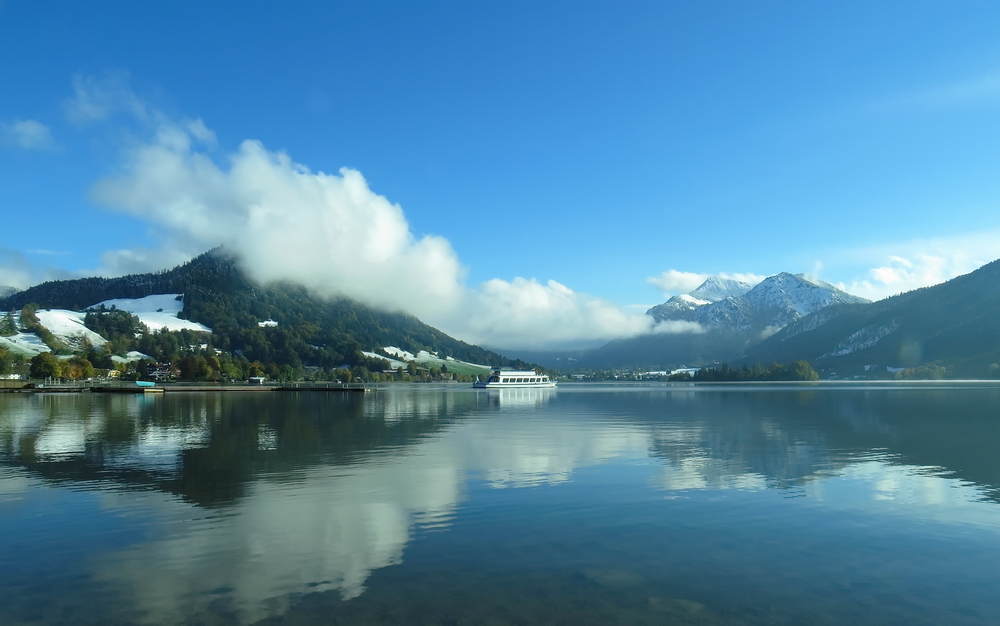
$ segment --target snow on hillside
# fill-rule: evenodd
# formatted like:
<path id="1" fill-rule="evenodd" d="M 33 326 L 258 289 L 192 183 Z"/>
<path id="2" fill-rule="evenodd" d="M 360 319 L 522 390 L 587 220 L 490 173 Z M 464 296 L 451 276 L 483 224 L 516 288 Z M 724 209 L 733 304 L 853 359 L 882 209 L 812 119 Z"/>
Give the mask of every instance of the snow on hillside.
<path id="1" fill-rule="evenodd" d="M 135 299 L 117 299 L 107 300 L 96 304 L 88 308 L 98 308 L 102 306 L 126 311 L 138 317 L 140 321 L 148 327 L 150 331 L 165 329 L 169 331 L 188 330 L 203 332 L 211 332 L 210 328 L 199 323 L 178 318 L 178 314 L 183 308 L 183 294 L 157 294 Z"/>
<path id="2" fill-rule="evenodd" d="M 723 300 L 727 298 L 746 294 L 754 286 L 750 284 L 742 281 L 721 278 L 717 276 L 710 276 L 707 280 L 689 294 L 684 294 L 690 296 L 705 303 L 715 302 Z"/>
<path id="3" fill-rule="evenodd" d="M 435 353 L 422 350 L 415 355 L 405 350 L 392 346 L 381 348 L 387 353 L 397 358 L 389 359 L 383 355 L 370 352 L 364 352 L 365 355 L 388 360 L 392 368 L 406 367 L 407 362 L 414 362 L 421 366 L 440 368 L 445 365 L 449 372 L 473 375 L 488 373 L 491 368 L 490 366 L 465 362 L 449 357 L 440 357 Z"/>
<path id="4" fill-rule="evenodd" d="M 182 309 L 182 302 L 176 300 L 177 294 L 163 294 L 137 299 L 125 299 L 109 300 L 94 306 L 102 304 L 109 308 L 113 305 L 117 308 L 134 313 L 151 331 L 163 328 L 170 330 L 186 329 L 204 332 L 212 332 L 206 326 L 193 322 L 177 319 L 176 314 Z M 61 342 L 73 350 L 81 349 L 86 338 L 95 349 L 104 346 L 108 341 L 84 325 L 85 313 L 60 309 L 39 309 L 35 312 L 41 325 L 47 329 Z M 10 337 L 0 337 L 0 346 L 13 352 L 29 358 L 43 352 L 49 352 L 50 348 L 34 333 L 20 332 Z M 138 352 L 131 352 L 125 357 L 112 357 L 119 362 L 127 362 L 152 358 Z M 14 321 L 20 325 L 20 312 L 14 312 Z"/>
<path id="5" fill-rule="evenodd" d="M 150 356 L 137 351 L 128 351 L 125 357 L 114 355 L 110 358 L 116 363 L 130 363 L 135 361 L 146 360 L 154 361 L 153 357 Z"/>
<path id="6" fill-rule="evenodd" d="M 692 304 L 696 306 L 702 306 L 710 303 L 710 300 L 703 300 L 689 294 L 682 294 L 676 297 L 680 299 Z"/>
<path id="7" fill-rule="evenodd" d="M 107 340 L 102 337 L 97 333 L 85 327 L 84 322 L 85 313 L 59 309 L 38 309 L 36 314 L 40 323 L 62 342 L 74 350 L 82 346 L 84 339 L 88 340 L 93 347 L 100 347 L 106 344 Z"/>
<path id="8" fill-rule="evenodd" d="M 416 356 L 409 352 L 393 346 L 389 346 L 387 347 L 383 347 L 383 349 L 386 353 L 404 361 L 412 361 L 416 360 Z"/>
<path id="9" fill-rule="evenodd" d="M 381 354 L 373 352 L 362 351 L 362 354 L 368 357 L 379 359 L 382 359 L 388 362 L 390 369 L 406 369 L 408 363 L 398 360 L 389 358 Z"/>
<path id="10" fill-rule="evenodd" d="M 82 347 L 85 339 L 94 347 L 102 347 L 108 342 L 97 333 L 85 327 L 83 322 L 85 313 L 59 309 L 41 309 L 36 311 L 39 322 L 47 329 L 61 342 L 70 348 L 76 350 Z M 13 336 L 0 338 L 0 345 L 16 353 L 26 357 L 33 357 L 42 352 L 49 352 L 50 348 L 34 333 L 20 332 Z M 20 312 L 14 312 L 13 316 L 16 323 L 20 326 Z"/>
<path id="11" fill-rule="evenodd" d="M 775 307 L 793 311 L 799 318 L 834 303 L 844 303 L 865 302 L 865 300 L 850 295 L 827 283 L 809 278 L 802 274 L 780 273 L 765 280 L 745 295 L 757 308 Z"/>
<path id="12" fill-rule="evenodd" d="M 697 288 L 689 293 L 677 295 L 672 297 L 664 303 L 651 308 L 645 312 L 658 321 L 671 320 L 693 321 L 697 311 L 703 307 L 734 297 L 738 297 L 747 293 L 751 288 L 750 283 L 729 279 L 725 279 L 715 276 L 711 276 Z"/>
<path id="13" fill-rule="evenodd" d="M 8 337 L 0 337 L 0 347 L 6 348 L 12 352 L 28 358 L 33 357 L 42 352 L 49 352 L 50 350 L 46 344 L 34 333 L 25 333 L 21 332 Z"/>

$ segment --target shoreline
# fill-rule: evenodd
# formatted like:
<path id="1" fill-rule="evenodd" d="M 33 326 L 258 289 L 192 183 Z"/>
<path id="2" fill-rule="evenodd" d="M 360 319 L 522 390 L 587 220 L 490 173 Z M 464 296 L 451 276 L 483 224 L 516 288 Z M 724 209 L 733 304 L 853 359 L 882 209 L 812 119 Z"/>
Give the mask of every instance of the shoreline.
<path id="1" fill-rule="evenodd" d="M 286 385 L 202 385 L 172 384 L 150 387 L 144 387 L 125 385 L 62 385 L 40 386 L 26 383 L 22 386 L 0 388 L 0 393 L 88 393 L 144 395 L 153 394 L 193 392 L 197 393 L 212 392 L 293 392 L 297 391 L 318 392 L 372 392 L 378 390 L 376 385 L 325 384 L 313 385 L 298 384 Z"/>

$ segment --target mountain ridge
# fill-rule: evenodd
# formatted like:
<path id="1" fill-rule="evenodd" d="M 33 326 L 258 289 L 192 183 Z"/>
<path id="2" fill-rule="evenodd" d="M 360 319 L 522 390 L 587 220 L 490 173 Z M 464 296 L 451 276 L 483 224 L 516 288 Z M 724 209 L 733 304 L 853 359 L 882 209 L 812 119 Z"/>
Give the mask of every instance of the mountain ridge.
<path id="1" fill-rule="evenodd" d="M 306 366 L 329 368 L 365 362 L 361 351 L 395 346 L 416 354 L 422 350 L 472 363 L 499 366 L 529 367 L 530 365 L 451 337 L 408 314 L 381 311 L 346 298 L 325 299 L 312 295 L 304 287 L 291 283 L 258 284 L 242 270 L 236 257 L 224 249 L 216 248 L 170 270 L 112 278 L 95 277 L 71 280 L 50 281 L 0 299 L 0 311 L 16 310 L 33 303 L 44 309 L 67 309 L 76 311 L 99 302 L 121 298 L 135 299 L 160 294 L 183 294 L 184 307 L 177 317 L 202 324 L 211 329 L 210 342 L 214 348 L 245 356 L 250 360 L 299 368 Z M 277 321 L 275 326 L 266 328 L 258 325 L 265 320 Z"/>
<path id="2" fill-rule="evenodd" d="M 857 369 L 863 366 L 912 367 L 935 362 L 949 364 L 960 374 L 981 377 L 989 364 L 1000 361 L 1000 259 L 969 273 L 939 284 L 914 290 L 866 305 L 838 304 L 795 321 L 747 351 L 746 360 L 753 361 L 781 360 L 793 354 L 829 370 Z"/>
<path id="3" fill-rule="evenodd" d="M 658 322 L 683 321 L 699 323 L 704 332 L 681 334 L 652 334 L 630 339 L 617 340 L 584 354 L 580 362 L 592 367 L 638 365 L 656 368 L 706 364 L 718 361 L 736 361 L 741 359 L 748 348 L 796 320 L 834 304 L 861 304 L 869 301 L 847 293 L 832 285 L 806 275 L 783 272 L 766 278 L 753 287 L 746 282 L 712 276 L 693 291 L 673 297 L 664 303 L 651 308 L 646 312 Z"/>

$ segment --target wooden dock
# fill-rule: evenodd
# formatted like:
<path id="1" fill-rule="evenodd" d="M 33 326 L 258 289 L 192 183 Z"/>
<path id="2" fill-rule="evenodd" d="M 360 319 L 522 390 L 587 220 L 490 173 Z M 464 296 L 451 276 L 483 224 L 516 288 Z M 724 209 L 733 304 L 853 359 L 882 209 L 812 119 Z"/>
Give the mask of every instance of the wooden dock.
<path id="1" fill-rule="evenodd" d="M 98 386 L 94 387 L 90 387 L 89 391 L 93 393 L 106 393 L 129 394 L 149 394 L 164 393 L 165 389 L 162 387 L 149 387 L 127 386 Z"/>
<path id="2" fill-rule="evenodd" d="M 360 393 L 377 391 L 377 387 L 373 386 L 369 386 L 363 383 L 288 383 L 274 388 L 275 391 L 294 392 L 360 392 Z"/>
<path id="3" fill-rule="evenodd" d="M 76 393 L 133 394 L 137 395 L 190 392 L 267 392 L 275 391 L 286 392 L 338 392 L 361 393 L 378 391 L 378 386 L 359 383 L 288 383 L 279 385 L 213 384 L 160 383 L 155 386 L 140 386 L 133 383 L 115 383 L 96 385 L 92 383 L 79 384 L 39 383 L 20 382 L 20 384 L 0 386 L 0 392 L 17 393 Z"/>

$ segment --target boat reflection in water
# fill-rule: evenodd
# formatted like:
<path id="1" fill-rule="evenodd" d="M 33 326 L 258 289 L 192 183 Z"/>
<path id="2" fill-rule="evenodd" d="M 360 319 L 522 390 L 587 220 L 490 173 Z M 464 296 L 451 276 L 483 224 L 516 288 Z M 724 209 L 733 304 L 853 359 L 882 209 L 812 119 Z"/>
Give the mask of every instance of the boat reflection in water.
<path id="1" fill-rule="evenodd" d="M 535 409 L 548 403 L 556 396 L 557 390 L 553 388 L 537 388 L 523 387 L 521 388 L 492 388 L 485 391 L 492 405 L 513 409 Z"/>

